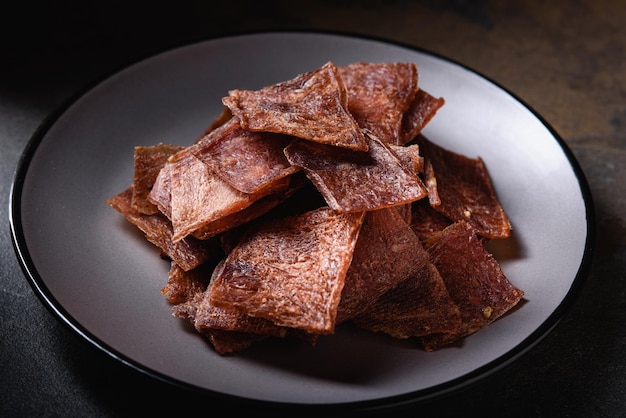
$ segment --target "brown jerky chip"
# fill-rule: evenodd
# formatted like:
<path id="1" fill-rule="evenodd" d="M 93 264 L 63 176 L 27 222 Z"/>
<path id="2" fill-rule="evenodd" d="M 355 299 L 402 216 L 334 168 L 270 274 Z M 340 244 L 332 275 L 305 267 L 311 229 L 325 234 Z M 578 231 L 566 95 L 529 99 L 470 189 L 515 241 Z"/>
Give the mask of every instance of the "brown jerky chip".
<path id="1" fill-rule="evenodd" d="M 403 166 L 411 171 L 416 174 L 422 173 L 424 169 L 424 161 L 423 157 L 419 154 L 419 144 L 414 144 L 403 146 L 389 144 L 388 146 L 391 151 L 396 155 Z"/>
<path id="2" fill-rule="evenodd" d="M 106 202 L 120 213 L 130 222 L 140 229 L 145 235 L 147 240 L 162 250 L 168 257 L 185 270 L 190 270 L 209 260 L 213 254 L 213 243 L 198 240 L 192 237 L 187 237 L 175 242 L 172 241 L 173 231 L 171 223 L 166 216 L 161 213 L 150 215 L 143 214 L 134 209 L 131 204 L 132 196 L 132 187 L 123 192 L 106 201 Z"/>
<path id="3" fill-rule="evenodd" d="M 325 207 L 295 216 L 258 223 L 244 236 L 228 255 L 222 273 L 216 277 L 211 294 L 211 302 L 217 306 L 232 305 L 249 315 L 273 321 L 276 325 L 300 329 L 312 333 L 328 334 L 334 331 L 337 307 L 364 214 L 360 213 L 341 214 Z"/>
<path id="4" fill-rule="evenodd" d="M 222 101 L 241 122 L 241 126 L 246 130 L 272 132 L 290 135 L 317 142 L 358 150 L 367 150 L 367 144 L 358 125 L 347 109 L 347 98 L 346 89 L 336 66 L 330 62 L 315 70 L 298 76 L 293 79 L 266 87 L 256 91 L 244 90 L 232 90 Z"/>
<path id="5" fill-rule="evenodd" d="M 467 221 L 460 221 L 437 233 L 432 234 L 425 242 L 425 247 L 429 254 L 432 262 L 438 269 L 452 299 L 459 308 L 463 325 L 458 332 L 441 334 L 424 337 L 421 342 L 426 350 L 433 350 L 476 332 L 496 320 L 512 308 L 520 301 L 524 294 L 507 279 L 496 260 L 485 249 L 474 228 Z"/>
<path id="6" fill-rule="evenodd" d="M 411 204 L 411 218 L 410 223 L 411 227 L 421 240 L 423 240 L 431 234 L 442 230 L 454 222 L 434 209 L 426 199 L 422 199 Z"/>
<path id="7" fill-rule="evenodd" d="M 408 203 L 425 197 L 427 193 L 424 185 L 417 174 L 405 168 L 397 157 L 386 144 L 376 138 L 367 136 L 369 152 L 356 152 L 304 141 L 294 141 L 284 149 L 290 163 L 303 169 L 309 178 L 324 197 L 329 206 L 335 210 L 345 212 L 372 210 Z"/>
<path id="8" fill-rule="evenodd" d="M 462 323 L 459 309 L 450 296 L 443 280 L 436 267 L 432 263 L 427 262 L 407 279 L 381 296 L 364 312 L 354 319 L 355 324 L 362 328 L 375 332 L 383 332 L 396 338 L 420 337 L 432 334 L 456 334 L 459 330 Z"/>
<path id="9" fill-rule="evenodd" d="M 417 237 L 395 208 L 386 208 L 366 213 L 354 251 L 352 261 L 346 277 L 337 316 L 337 321 L 341 322 L 352 318 L 365 310 L 384 293 L 406 279 L 427 261 L 428 255 L 422 246 Z"/>
<path id="10" fill-rule="evenodd" d="M 419 89 L 404 116 L 402 122 L 402 131 L 400 137 L 399 145 L 403 145 L 415 139 L 435 115 L 438 110 L 445 104 L 444 98 L 437 98 L 422 89 Z"/>
<path id="11" fill-rule="evenodd" d="M 361 127 L 367 130 L 384 142 L 390 144 L 399 144 L 402 125 L 402 119 L 404 114 L 413 100 L 418 89 L 418 79 L 417 68 L 414 63 L 370 63 L 358 62 L 346 66 L 338 67 L 342 78 L 346 86 L 348 95 L 348 109 Z"/>
<path id="12" fill-rule="evenodd" d="M 235 189 L 210 170 L 206 165 L 191 153 L 189 149 L 185 149 L 170 160 L 170 169 L 171 219 L 174 230 L 173 240 L 178 241 L 209 223 L 248 207 L 262 196 L 258 194 L 246 194 Z"/>
<path id="13" fill-rule="evenodd" d="M 165 215 L 169 219 L 171 219 L 171 195 L 170 172 L 171 165 L 168 161 L 159 172 L 156 178 L 151 190 L 147 196 L 147 200 L 156 206 L 161 213 Z"/>
<path id="14" fill-rule="evenodd" d="M 290 165 L 283 152 L 284 147 L 291 141 L 292 137 L 284 135 L 265 132 L 252 132 L 242 129 L 237 118 L 233 117 L 222 126 L 210 132 L 193 147 L 192 153 L 204 163 L 223 180 L 239 191 L 250 194 L 270 190 L 275 187 L 275 182 L 298 171 L 296 167 Z"/>
<path id="15" fill-rule="evenodd" d="M 191 300 L 196 294 L 204 292 L 207 286 L 208 280 L 211 274 L 212 263 L 204 263 L 192 270 L 186 271 L 173 261 L 171 263 L 167 284 L 161 290 L 162 295 L 165 296 L 167 301 L 174 304 L 179 304 Z"/>
<path id="16" fill-rule="evenodd" d="M 441 203 L 433 208 L 455 221 L 465 220 L 473 226 L 479 235 L 489 238 L 506 238 L 510 236 L 511 225 L 505 212 L 497 197 L 485 164 L 480 157 L 474 159 L 455 153 L 437 145 L 422 136 L 420 140 L 421 149 L 427 164 L 431 164 L 435 180 L 426 180 L 427 187 L 429 187 L 429 181 L 434 183 Z"/>
<path id="17" fill-rule="evenodd" d="M 183 147 L 173 145 L 159 144 L 152 146 L 136 146 L 134 149 L 134 174 L 132 204 L 135 209 L 142 213 L 149 214 L 154 214 L 159 211 L 158 207 L 148 200 L 148 196 L 160 171 L 165 164 L 170 156 L 183 149 Z"/>

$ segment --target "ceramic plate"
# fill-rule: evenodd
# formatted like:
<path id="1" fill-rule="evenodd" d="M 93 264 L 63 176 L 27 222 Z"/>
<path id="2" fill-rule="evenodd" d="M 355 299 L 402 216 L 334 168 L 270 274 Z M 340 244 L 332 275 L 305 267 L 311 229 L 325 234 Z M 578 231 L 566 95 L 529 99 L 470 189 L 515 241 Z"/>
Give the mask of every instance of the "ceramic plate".
<path id="1" fill-rule="evenodd" d="M 174 384 L 218 394 L 265 402 L 304 405 L 348 405 L 364 407 L 422 400 L 454 390 L 504 366 L 534 345 L 557 323 L 586 273 L 591 245 L 591 200 L 583 174 L 565 144 L 537 114 L 506 90 L 468 68 L 431 53 L 377 40 L 325 33 L 263 33 L 215 39 L 170 50 L 137 63 L 103 80 L 50 118 L 29 143 L 16 174 L 11 198 L 11 221 L 16 250 L 28 278 L 43 301 L 65 323 L 90 343 L 127 365 Z M 167 279 L 169 265 L 123 218 L 103 201 L 126 189 L 133 177 L 133 146 L 161 143 L 190 145 L 222 110 L 221 99 L 231 89 L 257 89 L 317 68 L 330 60 L 339 65 L 360 61 L 380 62 L 409 61 L 418 64 L 421 88 L 447 101 L 423 133 L 434 142 L 467 156 L 484 158 L 498 195 L 514 227 L 513 238 L 496 242 L 490 247 L 510 281 L 527 293 L 520 308 L 455 346 L 427 354 L 413 343 L 341 326 L 335 335 L 320 338 L 315 347 L 278 341 L 265 342 L 231 356 L 220 356 L 182 320 L 171 316 L 171 308 L 159 291 Z"/>

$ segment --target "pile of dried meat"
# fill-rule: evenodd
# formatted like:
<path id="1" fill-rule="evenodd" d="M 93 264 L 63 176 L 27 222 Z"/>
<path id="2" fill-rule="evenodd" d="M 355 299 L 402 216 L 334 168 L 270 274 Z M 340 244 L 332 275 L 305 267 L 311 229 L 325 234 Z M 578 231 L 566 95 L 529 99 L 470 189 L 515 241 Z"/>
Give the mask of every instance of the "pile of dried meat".
<path id="1" fill-rule="evenodd" d="M 234 352 L 268 337 L 295 338 L 313 346 L 320 335 L 332 334 L 338 325 L 349 320 L 361 328 L 401 338 L 413 338 L 429 352 L 482 329 L 516 305 L 525 294 L 507 280 L 495 258 L 484 248 L 487 240 L 508 238 L 512 226 L 495 194 L 485 165 L 480 158 L 469 158 L 440 147 L 420 133 L 445 102 L 418 88 L 418 70 L 414 63 L 356 63 L 341 67 L 329 62 L 318 69 L 256 91 L 232 90 L 223 99 L 224 111 L 200 137 L 185 147 L 161 144 L 134 147 L 134 180 L 129 188 L 106 202 L 142 231 L 172 265 L 162 293 L 173 306 L 173 315 L 191 322 L 197 331 L 208 338 L 219 355 Z"/>

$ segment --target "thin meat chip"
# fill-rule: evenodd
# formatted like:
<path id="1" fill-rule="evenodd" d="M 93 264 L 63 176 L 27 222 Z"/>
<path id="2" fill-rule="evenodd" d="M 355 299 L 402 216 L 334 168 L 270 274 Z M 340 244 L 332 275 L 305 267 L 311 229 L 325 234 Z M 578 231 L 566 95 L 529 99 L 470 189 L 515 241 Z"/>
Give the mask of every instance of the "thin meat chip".
<path id="1" fill-rule="evenodd" d="M 235 306 L 249 315 L 273 321 L 276 325 L 304 330 L 311 333 L 326 334 L 334 332 L 337 310 L 347 271 L 352 259 L 354 248 L 365 213 L 339 214 L 326 206 L 312 211 L 286 218 L 271 220 L 257 224 L 244 236 L 228 255 L 222 272 L 216 278 L 212 287 L 211 302 L 218 306 Z"/>
<path id="2" fill-rule="evenodd" d="M 427 262 L 408 278 L 381 296 L 364 312 L 354 319 L 355 324 L 362 328 L 375 332 L 383 332 L 396 338 L 404 339 L 414 337 L 421 337 L 433 334 L 457 334 L 462 324 L 459 309 L 448 293 L 444 282 L 436 267 L 431 262 Z"/>
<path id="3" fill-rule="evenodd" d="M 132 186 L 123 192 L 107 200 L 106 203 L 123 215 L 126 219 L 137 227 L 144 233 L 147 240 L 162 250 L 166 255 L 183 269 L 188 271 L 211 259 L 214 254 L 213 249 L 213 242 L 201 241 L 191 237 L 184 238 L 176 242 L 173 241 L 173 231 L 171 223 L 166 216 L 160 213 L 148 215 L 139 212 L 131 205 L 132 195 Z"/>
<path id="4" fill-rule="evenodd" d="M 291 141 L 292 137 L 284 135 L 265 132 L 252 132 L 242 129 L 237 118 L 233 117 L 222 126 L 209 133 L 194 146 L 191 152 L 204 163 L 223 180 L 233 187 L 242 192 L 250 194 L 272 189 L 277 181 L 298 171 L 296 167 L 290 165 L 283 152 L 284 147 Z"/>
<path id="5" fill-rule="evenodd" d="M 435 144 L 421 135 L 420 146 L 426 162 L 432 166 L 432 174 L 435 180 L 426 180 L 427 187 L 434 185 L 441 204 L 432 206 L 438 211 L 454 221 L 464 220 L 470 223 L 481 236 L 488 238 L 506 238 L 510 236 L 511 225 L 505 212 L 497 197 L 484 161 L 479 157 L 474 159 L 455 153 Z"/>
<path id="6" fill-rule="evenodd" d="M 308 177 L 324 197 L 329 206 L 335 210 L 343 212 L 354 212 L 377 209 L 409 203 L 421 199 L 427 195 L 426 189 L 418 175 L 405 167 L 387 145 L 375 138 L 368 135 L 369 152 L 356 152 L 304 141 L 294 141 L 284 149 L 290 163 L 303 169 Z"/>
<path id="7" fill-rule="evenodd" d="M 422 89 L 419 89 L 405 114 L 403 116 L 399 145 L 403 145 L 411 141 L 416 138 L 435 115 L 440 108 L 444 106 L 445 102 L 444 98 L 437 98 Z"/>
<path id="8" fill-rule="evenodd" d="M 317 142 L 357 150 L 367 150 L 367 145 L 360 128 L 348 109 L 346 88 L 340 76 L 337 68 L 331 61 L 323 66 L 313 71 L 300 75 L 293 79 L 266 87 L 256 91 L 244 90 L 233 90 L 221 100 L 241 122 L 241 126 L 246 130 L 272 132 L 290 135 Z"/>
<path id="9" fill-rule="evenodd" d="M 423 248 L 416 235 L 395 208 L 385 208 L 378 210 L 370 211 L 366 213 L 354 251 L 353 259 L 347 274 L 338 310 L 337 321 L 342 322 L 352 318 L 365 310 L 384 293 L 406 279 L 417 270 L 427 261 L 428 255 Z"/>
<path id="10" fill-rule="evenodd" d="M 476 332 L 494 321 L 518 304 L 525 294 L 509 281 L 492 255 L 486 251 L 474 228 L 465 220 L 453 224 L 442 231 L 431 235 L 425 242 L 425 247 L 441 276 L 452 299 L 458 306 L 461 314 L 462 326 L 458 332 L 439 334 L 423 337 L 422 342 L 426 350 L 433 350 Z"/>
<path id="11" fill-rule="evenodd" d="M 348 109 L 362 128 L 370 132 L 384 142 L 390 144 L 399 144 L 402 127 L 403 116 L 413 100 L 418 89 L 418 79 L 417 68 L 414 63 L 372 63 L 358 62 L 345 66 L 338 67 L 342 78 L 346 86 L 348 95 Z"/>
<path id="12" fill-rule="evenodd" d="M 170 156 L 183 149 L 185 147 L 165 144 L 159 144 L 152 146 L 136 146 L 134 149 L 134 172 L 132 206 L 141 213 L 150 214 L 154 214 L 159 211 L 158 207 L 148 200 L 148 196 L 155 182 L 160 171 L 167 161 Z"/>

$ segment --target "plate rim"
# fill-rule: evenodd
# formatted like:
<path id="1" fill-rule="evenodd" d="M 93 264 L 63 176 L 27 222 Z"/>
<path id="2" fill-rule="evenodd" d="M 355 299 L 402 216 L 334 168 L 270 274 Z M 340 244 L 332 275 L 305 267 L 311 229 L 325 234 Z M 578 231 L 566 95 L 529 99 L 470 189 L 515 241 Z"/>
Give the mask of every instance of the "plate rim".
<path id="1" fill-rule="evenodd" d="M 371 411 L 418 403 L 446 396 L 476 383 L 504 368 L 525 354 L 542 341 L 558 324 L 575 303 L 589 275 L 595 251 L 595 210 L 592 193 L 585 174 L 570 147 L 543 116 L 511 90 L 471 67 L 447 56 L 422 47 L 377 36 L 338 31 L 312 30 L 254 30 L 192 40 L 164 48 L 123 63 L 115 69 L 88 82 L 46 115 L 28 141 L 17 163 L 10 186 L 8 216 L 12 245 L 22 271 L 31 288 L 46 308 L 65 326 L 100 352 L 141 374 L 179 388 L 221 399 L 277 408 L 308 408 Z M 310 403 L 294 403 L 253 399 L 200 387 L 164 374 L 148 367 L 116 350 L 95 336 L 68 313 L 47 287 L 45 280 L 35 266 L 27 245 L 22 225 L 21 201 L 24 183 L 32 160 L 39 146 L 45 138 L 48 132 L 70 107 L 95 88 L 123 70 L 168 52 L 201 44 L 239 38 L 273 35 L 289 36 L 302 34 L 319 35 L 377 42 L 408 49 L 453 64 L 482 78 L 507 94 L 532 114 L 548 131 L 564 154 L 579 186 L 586 217 L 586 236 L 584 248 L 578 269 L 569 289 L 554 311 L 530 334 L 511 350 L 476 369 L 446 382 L 404 394 L 370 400 L 320 404 Z"/>

